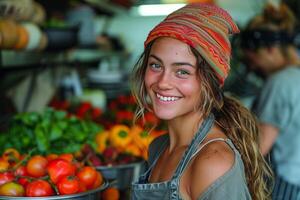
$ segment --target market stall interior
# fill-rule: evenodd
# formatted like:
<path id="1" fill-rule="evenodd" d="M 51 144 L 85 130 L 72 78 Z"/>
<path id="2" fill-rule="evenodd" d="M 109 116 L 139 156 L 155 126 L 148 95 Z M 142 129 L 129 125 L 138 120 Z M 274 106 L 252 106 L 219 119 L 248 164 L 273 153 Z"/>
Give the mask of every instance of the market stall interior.
<path id="1" fill-rule="evenodd" d="M 51 199 L 87 199 L 108 199 L 107 195 L 116 199 L 129 199 L 130 184 L 144 170 L 148 147 L 154 138 L 166 132 L 164 124 L 151 113 L 145 113 L 145 120 L 132 124 L 136 103 L 130 93 L 129 78 L 133 65 L 142 51 L 143 40 L 150 29 L 170 12 L 189 2 L 201 2 L 217 4 L 230 12 L 241 26 L 268 1 L 209 0 L 61 0 L 0 0 L 0 87 L 1 91 L 0 100 L 0 163 L 0 196 L 23 196 L 19 199 L 29 199 L 34 196 L 52 195 Z M 225 87 L 229 92 L 238 96 L 243 100 L 253 96 L 260 84 L 257 79 L 250 76 L 240 78 L 246 73 L 238 59 L 233 58 L 232 70 L 235 71 Z M 67 167 L 64 175 L 57 175 L 49 169 L 61 162 Z M 74 186 L 72 191 L 64 191 L 56 176 L 66 177 L 65 182 Z M 45 190 L 38 194 L 33 183 L 38 184 L 42 180 Z M 80 170 L 93 175 L 91 180 L 85 180 Z M 31 163 L 36 163 L 33 168 Z M 84 191 L 78 190 L 83 187 Z"/>

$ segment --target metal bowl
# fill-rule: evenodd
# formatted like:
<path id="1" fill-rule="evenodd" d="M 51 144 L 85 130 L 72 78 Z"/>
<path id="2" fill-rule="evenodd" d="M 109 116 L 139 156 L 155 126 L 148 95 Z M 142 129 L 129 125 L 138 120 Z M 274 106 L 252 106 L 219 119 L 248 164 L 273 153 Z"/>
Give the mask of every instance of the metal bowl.
<path id="1" fill-rule="evenodd" d="M 95 189 L 80 193 L 76 194 L 68 195 L 47 196 L 48 197 L 14 197 L 4 196 L 0 196 L 0 200 L 100 200 L 101 198 L 101 192 L 108 187 L 109 183 L 108 181 L 105 181 L 101 186 Z"/>
<path id="2" fill-rule="evenodd" d="M 144 171 L 146 168 L 146 161 L 142 161 L 134 163 L 112 166 L 100 166 L 96 167 L 97 170 L 101 172 L 105 179 L 112 181 L 112 184 L 118 188 L 118 189 L 122 190 L 130 188 L 132 182 L 137 181 L 139 177 Z"/>

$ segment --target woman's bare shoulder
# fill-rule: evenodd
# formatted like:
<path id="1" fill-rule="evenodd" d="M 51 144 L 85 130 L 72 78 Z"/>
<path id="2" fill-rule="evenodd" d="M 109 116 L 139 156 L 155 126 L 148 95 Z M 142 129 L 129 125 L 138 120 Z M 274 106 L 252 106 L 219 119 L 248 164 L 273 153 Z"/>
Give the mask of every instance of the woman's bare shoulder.
<path id="1" fill-rule="evenodd" d="M 204 146 L 201 150 L 195 157 L 190 167 L 191 173 L 190 187 L 192 196 L 197 197 L 203 192 L 214 182 L 232 168 L 235 160 L 235 153 L 227 143 L 223 141 L 214 141 Z"/>

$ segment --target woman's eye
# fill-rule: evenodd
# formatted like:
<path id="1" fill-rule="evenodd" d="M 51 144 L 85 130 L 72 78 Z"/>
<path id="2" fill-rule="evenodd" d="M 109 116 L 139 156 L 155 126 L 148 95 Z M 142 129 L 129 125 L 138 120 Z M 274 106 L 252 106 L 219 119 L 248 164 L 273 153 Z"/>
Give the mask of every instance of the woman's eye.
<path id="1" fill-rule="evenodd" d="M 158 64 L 156 63 L 150 63 L 149 65 L 152 69 L 157 70 L 158 70 L 162 67 Z"/>
<path id="2" fill-rule="evenodd" d="M 178 70 L 177 73 L 179 76 L 185 76 L 190 75 L 189 71 L 185 70 Z"/>

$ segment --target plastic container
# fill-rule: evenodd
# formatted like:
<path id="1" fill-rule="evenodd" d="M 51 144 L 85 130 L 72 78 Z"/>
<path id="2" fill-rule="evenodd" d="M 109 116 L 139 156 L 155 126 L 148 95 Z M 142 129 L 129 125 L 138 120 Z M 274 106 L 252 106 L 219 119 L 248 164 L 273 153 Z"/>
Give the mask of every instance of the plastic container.
<path id="1" fill-rule="evenodd" d="M 100 200 L 101 198 L 101 192 L 108 187 L 109 184 L 106 180 L 100 187 L 95 189 L 80 193 L 76 194 L 68 195 L 61 195 L 42 197 L 16 197 L 0 196 L 0 200 Z"/>

